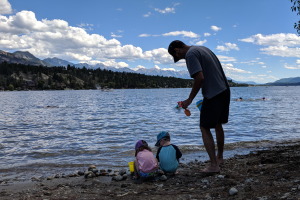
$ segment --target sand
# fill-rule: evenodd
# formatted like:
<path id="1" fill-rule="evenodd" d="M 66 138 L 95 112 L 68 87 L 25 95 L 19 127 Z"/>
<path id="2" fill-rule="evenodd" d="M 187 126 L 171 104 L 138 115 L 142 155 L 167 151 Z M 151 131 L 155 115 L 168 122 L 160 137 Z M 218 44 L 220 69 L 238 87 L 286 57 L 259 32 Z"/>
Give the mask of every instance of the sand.
<path id="1" fill-rule="evenodd" d="M 37 181 L 11 182 L 10 181 L 0 182 L 0 200 L 13 199 L 26 199 L 30 200 L 41 199 L 127 199 L 162 199 L 166 200 L 185 199 L 252 199 L 263 200 L 286 199 L 300 200 L 300 140 L 281 143 L 263 150 L 252 152 L 247 155 L 241 155 L 226 159 L 221 168 L 221 172 L 217 174 L 204 174 L 199 171 L 208 163 L 197 161 L 193 161 L 187 164 L 181 164 L 177 175 L 168 177 L 165 181 L 159 180 L 137 183 L 132 180 L 129 175 L 126 180 L 118 181 L 113 180 L 108 176 L 100 176 L 92 178 L 76 177 L 59 178 L 50 180 Z"/>

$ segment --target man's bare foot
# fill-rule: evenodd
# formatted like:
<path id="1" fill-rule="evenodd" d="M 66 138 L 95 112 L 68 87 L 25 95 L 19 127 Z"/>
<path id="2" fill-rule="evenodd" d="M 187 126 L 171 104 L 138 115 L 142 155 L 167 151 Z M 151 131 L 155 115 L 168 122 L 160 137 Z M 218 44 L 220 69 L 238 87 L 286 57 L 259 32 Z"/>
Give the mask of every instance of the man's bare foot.
<path id="1" fill-rule="evenodd" d="M 211 166 L 206 166 L 205 168 L 200 171 L 203 173 L 219 173 L 220 171 L 220 167 L 218 166 L 213 166 L 209 165 Z"/>
<path id="2" fill-rule="evenodd" d="M 217 158 L 217 162 L 219 166 L 223 165 L 224 163 L 224 159 L 222 158 Z"/>

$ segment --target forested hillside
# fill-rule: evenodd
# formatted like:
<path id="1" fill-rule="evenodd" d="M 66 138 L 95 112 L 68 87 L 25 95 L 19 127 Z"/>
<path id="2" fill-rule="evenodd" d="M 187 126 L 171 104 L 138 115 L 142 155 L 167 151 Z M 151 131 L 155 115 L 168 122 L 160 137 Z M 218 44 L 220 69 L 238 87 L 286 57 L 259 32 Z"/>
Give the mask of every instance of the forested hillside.
<path id="1" fill-rule="evenodd" d="M 78 68 L 72 66 L 64 67 L 55 67 L 35 66 L 3 62 L 0 65 L 0 90 L 52 90 L 75 89 L 77 90 L 82 89 L 88 89 L 111 88 L 117 89 L 124 88 L 185 88 L 192 87 L 193 79 L 183 79 L 171 77 L 153 76 L 149 76 L 135 73 L 117 72 L 113 72 L 109 70 Z M 238 85 L 230 81 L 230 86 L 238 86 Z"/>

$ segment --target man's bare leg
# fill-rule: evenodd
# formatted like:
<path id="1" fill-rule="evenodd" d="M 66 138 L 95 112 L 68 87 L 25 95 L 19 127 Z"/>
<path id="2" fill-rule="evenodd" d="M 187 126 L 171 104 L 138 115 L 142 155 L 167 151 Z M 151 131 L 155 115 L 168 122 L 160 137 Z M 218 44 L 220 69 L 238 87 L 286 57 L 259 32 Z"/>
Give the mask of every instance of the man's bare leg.
<path id="1" fill-rule="evenodd" d="M 217 161 L 219 165 L 223 164 L 224 162 L 223 158 L 224 146 L 224 131 L 222 125 L 223 124 L 217 124 L 216 128 L 215 128 L 217 144 L 218 150 L 217 157 Z"/>
<path id="2" fill-rule="evenodd" d="M 215 146 L 213 137 L 209 128 L 200 127 L 202 133 L 202 137 L 205 148 L 209 156 L 210 160 L 210 165 L 206 167 L 206 168 L 201 171 L 203 172 L 219 172 L 220 170 L 219 165 L 218 165 L 216 156 L 215 151 Z"/>

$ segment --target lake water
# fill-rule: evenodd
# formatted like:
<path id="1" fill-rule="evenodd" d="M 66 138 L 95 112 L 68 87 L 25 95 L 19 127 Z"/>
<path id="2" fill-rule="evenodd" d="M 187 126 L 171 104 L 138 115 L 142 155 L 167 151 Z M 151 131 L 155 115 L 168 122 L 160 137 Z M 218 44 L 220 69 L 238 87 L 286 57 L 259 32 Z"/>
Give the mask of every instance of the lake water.
<path id="1" fill-rule="evenodd" d="M 94 164 L 101 169 L 127 167 L 127 162 L 134 159 L 134 145 L 137 140 L 142 139 L 146 140 L 155 152 L 156 135 L 161 131 L 170 131 L 172 143 L 176 144 L 183 152 L 184 156 L 182 160 L 186 162 L 192 159 L 207 160 L 208 158 L 204 150 L 199 127 L 199 111 L 194 103 L 201 98 L 200 93 L 190 107 L 192 115 L 189 117 L 185 116 L 182 110 L 176 110 L 177 101 L 183 100 L 188 96 L 190 89 L 133 89 L 105 91 L 98 90 L 64 91 L 26 91 L 0 92 L 0 174 L 5 178 L 14 175 L 34 175 L 73 171 L 77 169 L 86 169 L 89 164 Z M 300 139 L 300 87 L 294 87 L 249 87 L 231 88 L 231 99 L 229 123 L 224 126 L 226 136 L 225 157 L 254 148 L 268 145 L 275 141 Z M 238 97 L 243 97 L 244 101 L 235 101 Z M 260 99 L 266 97 L 265 101 Z"/>

